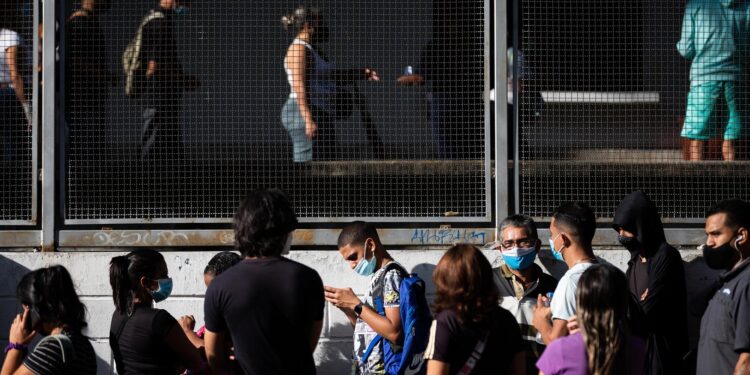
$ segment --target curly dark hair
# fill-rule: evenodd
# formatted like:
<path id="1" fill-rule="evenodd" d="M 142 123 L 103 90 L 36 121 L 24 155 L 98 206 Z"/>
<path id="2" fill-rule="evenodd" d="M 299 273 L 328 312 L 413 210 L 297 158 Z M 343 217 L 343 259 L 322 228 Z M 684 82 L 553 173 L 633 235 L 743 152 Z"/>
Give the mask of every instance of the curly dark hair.
<path id="1" fill-rule="evenodd" d="M 498 307 L 499 299 L 499 293 L 494 283 L 491 265 L 484 255 L 474 246 L 469 244 L 459 244 L 450 248 L 443 256 L 439 262 L 433 274 L 433 280 L 437 289 L 433 307 L 436 314 L 444 310 L 452 310 L 456 311 L 458 319 L 465 324 L 485 325 L 490 323 L 488 319 L 492 310 Z"/>
<path id="2" fill-rule="evenodd" d="M 233 227 L 235 235 L 235 247 L 243 257 L 255 257 L 278 256 L 283 250 L 288 234 L 296 228 L 298 221 L 286 194 L 278 189 L 257 190 L 242 201 L 233 219 Z"/>
<path id="3" fill-rule="evenodd" d="M 41 322 L 54 324 L 56 326 L 60 326 L 73 333 L 79 333 L 87 326 L 86 317 L 86 308 L 80 300 L 70 275 L 66 268 L 60 265 L 56 265 L 35 270 L 28 273 L 23 277 L 17 286 L 16 294 L 19 302 L 35 310 L 39 315 Z"/>
<path id="4" fill-rule="evenodd" d="M 241 257 L 237 254 L 233 252 L 228 251 L 224 251 L 217 254 L 212 257 L 208 263 L 204 270 L 204 274 L 208 274 L 210 275 L 217 276 L 241 261 Z"/>

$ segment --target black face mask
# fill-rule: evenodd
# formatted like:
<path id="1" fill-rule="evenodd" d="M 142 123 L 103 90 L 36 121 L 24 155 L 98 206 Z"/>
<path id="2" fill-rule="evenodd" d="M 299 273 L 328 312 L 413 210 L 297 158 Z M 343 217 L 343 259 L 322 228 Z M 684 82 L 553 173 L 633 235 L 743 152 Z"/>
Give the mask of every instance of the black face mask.
<path id="1" fill-rule="evenodd" d="M 642 247 L 640 243 L 636 237 L 629 237 L 618 235 L 617 239 L 620 244 L 626 248 L 629 252 L 634 253 L 639 252 Z"/>
<path id="2" fill-rule="evenodd" d="M 729 269 L 736 261 L 739 255 L 737 250 L 729 244 L 733 241 L 731 241 L 714 248 L 710 248 L 706 245 L 702 245 L 703 256 L 706 263 L 711 269 L 724 270 Z"/>

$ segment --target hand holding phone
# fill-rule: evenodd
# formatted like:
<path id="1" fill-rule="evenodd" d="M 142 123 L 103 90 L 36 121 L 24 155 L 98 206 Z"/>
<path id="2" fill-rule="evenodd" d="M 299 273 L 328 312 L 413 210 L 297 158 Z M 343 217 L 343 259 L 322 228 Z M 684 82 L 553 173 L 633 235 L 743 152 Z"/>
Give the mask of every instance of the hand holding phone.
<path id="1" fill-rule="evenodd" d="M 21 314 L 17 314 L 11 326 L 9 336 L 9 341 L 12 343 L 28 345 L 36 335 L 36 331 L 32 328 L 36 326 L 39 320 L 39 316 L 35 309 L 27 307 L 24 307 L 24 312 Z M 34 321 L 34 317 L 36 317 L 36 321 Z"/>

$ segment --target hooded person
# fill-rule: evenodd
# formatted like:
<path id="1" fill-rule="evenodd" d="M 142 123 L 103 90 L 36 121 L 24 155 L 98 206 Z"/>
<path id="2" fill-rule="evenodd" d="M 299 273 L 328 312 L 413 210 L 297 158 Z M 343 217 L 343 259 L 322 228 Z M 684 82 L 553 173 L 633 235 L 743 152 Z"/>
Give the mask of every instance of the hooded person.
<path id="1" fill-rule="evenodd" d="M 618 233 L 618 241 L 630 252 L 631 256 L 626 273 L 630 292 L 639 303 L 642 313 L 643 325 L 648 341 L 647 374 L 669 374 L 682 372 L 682 359 L 688 350 L 686 305 L 687 301 L 685 276 L 681 256 L 675 248 L 666 242 L 663 226 L 655 205 L 642 191 L 636 191 L 627 196 L 621 201 L 614 214 L 613 227 Z"/>

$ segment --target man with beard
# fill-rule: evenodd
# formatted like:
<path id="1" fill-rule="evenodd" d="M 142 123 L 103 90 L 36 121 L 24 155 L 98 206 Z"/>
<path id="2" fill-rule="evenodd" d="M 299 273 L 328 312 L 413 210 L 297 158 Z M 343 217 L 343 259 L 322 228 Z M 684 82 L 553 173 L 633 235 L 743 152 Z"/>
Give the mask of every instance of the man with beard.
<path id="1" fill-rule="evenodd" d="M 707 236 L 706 243 L 702 247 L 704 259 L 710 268 L 726 271 L 721 275 L 721 285 L 711 299 L 701 322 L 698 350 L 697 375 L 720 374 L 750 374 L 750 292 L 750 267 L 748 267 L 750 255 L 750 203 L 735 198 L 718 203 L 707 212 L 705 230 Z"/>

